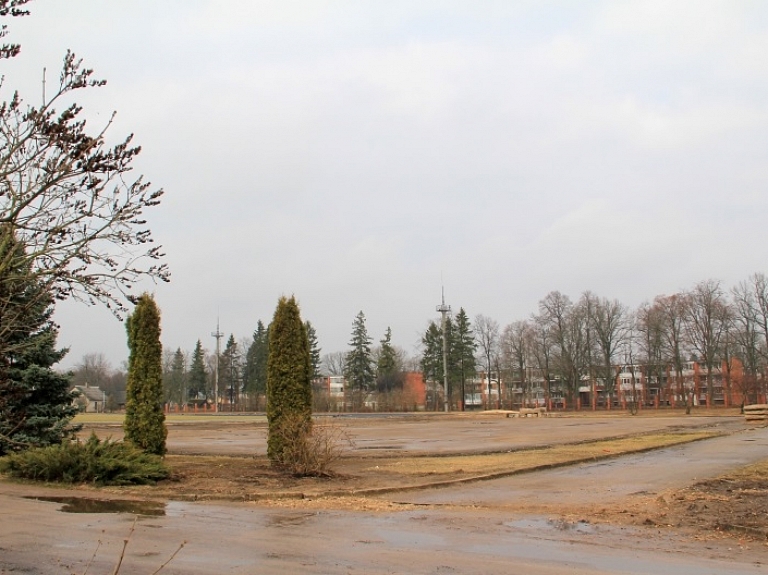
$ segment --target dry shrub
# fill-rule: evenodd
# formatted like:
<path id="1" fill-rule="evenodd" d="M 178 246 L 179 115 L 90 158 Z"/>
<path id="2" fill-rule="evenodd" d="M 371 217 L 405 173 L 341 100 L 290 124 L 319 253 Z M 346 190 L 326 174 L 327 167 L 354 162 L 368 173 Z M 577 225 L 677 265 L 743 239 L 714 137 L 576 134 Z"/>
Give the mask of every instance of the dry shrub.
<path id="1" fill-rule="evenodd" d="M 294 476 L 319 476 L 330 477 L 334 475 L 331 467 L 353 443 L 344 428 L 334 423 L 307 426 L 304 418 L 299 415 L 286 415 L 281 420 L 280 424 L 274 432 L 280 435 L 280 443 L 283 447 L 280 454 L 273 464 Z"/>

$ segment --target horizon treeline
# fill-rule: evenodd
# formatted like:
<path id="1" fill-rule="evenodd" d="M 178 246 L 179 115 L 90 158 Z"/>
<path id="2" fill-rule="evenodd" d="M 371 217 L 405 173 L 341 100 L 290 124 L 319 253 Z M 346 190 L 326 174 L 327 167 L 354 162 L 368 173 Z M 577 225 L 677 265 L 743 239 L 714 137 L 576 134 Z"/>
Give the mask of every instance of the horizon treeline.
<path id="1" fill-rule="evenodd" d="M 660 382 L 664 372 L 681 373 L 686 363 L 696 360 L 707 374 L 738 359 L 743 369 L 742 391 L 746 396 L 763 386 L 768 368 L 768 276 L 758 272 L 730 288 L 725 288 L 719 280 L 705 280 L 673 295 L 659 295 L 633 309 L 620 301 L 586 291 L 574 299 L 556 290 L 545 295 L 531 315 L 502 326 L 494 319 L 478 313 L 472 320 L 463 307 L 446 321 L 449 393 L 455 405 L 464 395 L 466 382 L 480 374 L 491 374 L 491 379 L 517 382 L 518 386 L 530 386 L 532 374 L 547 382 L 557 382 L 563 395 L 575 399 L 584 376 L 602 381 L 608 398 L 616 392 L 616 366 L 636 364 L 647 378 L 656 377 Z M 251 336 L 237 340 L 232 333 L 224 341 L 217 363 L 215 351 L 206 348 L 200 339 L 191 341 L 191 350 L 165 349 L 163 355 L 165 401 L 178 403 L 205 398 L 216 396 L 236 408 L 241 401 L 257 407 L 266 391 L 266 366 L 269 326 L 259 319 Z M 402 387 L 404 372 L 421 371 L 428 380 L 443 381 L 442 325 L 440 319 L 429 320 L 418 344 L 420 352 L 414 357 L 392 343 L 392 330 L 389 326 L 377 342 L 368 334 L 362 309 L 353 320 L 348 349 L 323 354 L 318 334 L 310 321 L 305 322 L 311 355 L 313 377 L 343 375 L 360 397 L 369 392 L 387 393 Z M 109 394 L 120 389 L 125 377 L 110 366 L 102 354 L 89 354 L 74 368 L 74 382 L 100 386 Z M 712 377 L 706 376 L 706 398 L 713 399 Z"/>

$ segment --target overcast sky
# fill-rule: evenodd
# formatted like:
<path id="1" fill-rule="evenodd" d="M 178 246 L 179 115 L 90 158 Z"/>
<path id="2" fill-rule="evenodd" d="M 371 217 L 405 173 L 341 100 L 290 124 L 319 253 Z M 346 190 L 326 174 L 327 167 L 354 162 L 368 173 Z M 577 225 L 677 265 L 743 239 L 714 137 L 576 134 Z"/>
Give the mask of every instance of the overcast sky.
<path id="1" fill-rule="evenodd" d="M 147 212 L 156 240 L 164 246 L 173 275 L 171 284 L 151 286 L 162 310 L 163 345 L 190 351 L 198 338 L 211 350 L 218 316 L 223 333 L 249 338 L 259 320 L 270 321 L 278 296 L 296 294 L 304 317 L 315 323 L 323 353 L 346 350 L 355 314 L 364 311 L 370 335 L 378 341 L 391 325 L 394 343 L 413 354 L 429 319 L 436 318 L 442 281 L 448 305 L 495 318 L 502 325 L 530 316 L 547 293 L 556 289 L 576 299 L 585 289 L 632 306 L 715 277 L 727 288 L 757 272 L 768 272 L 768 4 L 763 2 L 669 2 L 416 1 L 342 2 L 139 0 L 34 0 L 30 17 L 8 21 L 11 40 L 23 43 L 22 55 L 4 64 L 4 100 L 15 87 L 37 104 L 43 67 L 54 79 L 65 50 L 71 48 L 109 84 L 81 99 L 94 128 L 118 111 L 111 135 L 115 141 L 132 132 L 143 150 L 135 169 L 167 192 L 161 206 Z M 123 326 L 104 309 L 69 303 L 59 306 L 60 343 L 72 347 L 65 366 L 76 364 L 85 353 L 104 353 L 115 367 L 128 357 Z"/>

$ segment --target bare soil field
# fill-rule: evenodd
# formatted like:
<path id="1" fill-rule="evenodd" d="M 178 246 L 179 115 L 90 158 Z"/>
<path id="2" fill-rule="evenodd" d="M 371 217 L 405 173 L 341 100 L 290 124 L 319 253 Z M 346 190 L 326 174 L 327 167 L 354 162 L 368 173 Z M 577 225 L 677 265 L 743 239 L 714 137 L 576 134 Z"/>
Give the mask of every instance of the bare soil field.
<path id="1" fill-rule="evenodd" d="M 86 552 L 75 547 L 126 529 L 125 520 L 69 520 L 48 515 L 33 498 L 48 500 L 90 514 L 105 510 L 146 516 L 158 529 L 139 545 L 142 552 L 132 558 L 136 566 L 158 566 L 161 560 L 146 549 L 175 547 L 182 540 L 223 536 L 220 557 L 214 547 L 180 553 L 195 565 L 194 571 L 179 558 L 177 572 L 218 573 L 216 566 L 231 561 L 230 572 L 253 565 L 247 542 L 225 535 L 244 528 L 263 538 L 265 572 L 349 573 L 354 572 L 505 572 L 510 552 L 521 562 L 530 548 L 531 528 L 538 548 L 551 539 L 552 555 L 584 542 L 582 559 L 594 567 L 577 572 L 681 572 L 679 562 L 700 567 L 703 552 L 721 567 L 734 558 L 743 564 L 730 572 L 752 573 L 751 566 L 768 560 L 768 436 L 733 413 L 699 411 L 696 416 L 650 413 L 634 417 L 624 414 L 509 419 L 500 414 L 407 415 L 318 418 L 316 425 L 341 426 L 351 442 L 330 477 L 296 478 L 277 472 L 265 457 L 266 421 L 260 416 L 170 416 L 167 461 L 174 477 L 157 485 L 133 487 L 57 486 L 0 480 L 0 507 L 4 516 L 18 518 L 18 522 L 0 524 L 0 574 L 26 569 L 33 573 L 76 573 L 83 569 L 28 569 L 35 544 L 52 525 L 72 525 L 71 534 L 45 535 L 56 559 L 82 565 Z M 632 571 L 619 558 L 644 546 L 669 553 L 664 561 Z M 83 434 L 121 437 L 119 418 L 98 417 L 85 420 Z M 727 453 L 736 442 L 752 448 L 752 465 L 745 467 Z M 531 559 L 527 573 L 563 573 L 563 568 Z M 430 550 L 421 560 L 400 564 L 402 551 Z M 285 526 L 302 541 L 303 555 L 287 546 Z M 484 567 L 479 570 L 469 559 L 481 547 Z M 445 569 L 434 567 L 434 552 L 452 562 Z M 665 473 L 671 477 L 669 484 L 650 480 Z M 383 570 L 374 570 L 368 560 L 378 557 Z M 324 532 L 337 529 L 332 544 Z M 151 519 L 157 510 L 170 517 Z M 601 553 L 592 553 L 599 536 Z M 14 558 L 7 571 L 3 557 Z M 489 536 L 497 546 L 483 547 Z M 194 526 L 185 517 L 199 517 Z M 252 527 L 253 520 L 269 529 Z"/>
<path id="2" fill-rule="evenodd" d="M 332 477 L 292 477 L 273 469 L 266 457 L 266 420 L 260 416 L 170 416 L 167 461 L 174 477 L 155 486 L 97 488 L 85 485 L 80 488 L 110 496 L 201 501 L 260 501 L 266 504 L 299 507 L 323 507 L 372 510 L 391 507 L 391 497 L 375 498 L 371 496 L 474 482 L 554 467 L 606 459 L 736 432 L 748 427 L 735 411 L 702 412 L 695 416 L 654 412 L 634 417 L 623 414 L 597 416 L 580 414 L 549 418 L 510 419 L 499 413 L 436 415 L 390 415 L 317 418 L 316 425 L 341 427 L 349 441 L 342 458 L 335 463 Z M 723 477 L 700 482 L 684 490 L 643 502 L 643 523 L 696 528 L 709 533 L 733 533 L 741 537 L 768 538 L 768 463 Z M 557 506 L 561 514 L 599 516 L 603 521 L 634 522 L 637 515 L 622 507 L 564 509 L 561 501 Z M 92 433 L 118 439 L 122 434 L 119 417 L 93 416 L 85 419 L 82 436 Z M 529 512 L 552 511 L 540 506 L 528 508 Z"/>

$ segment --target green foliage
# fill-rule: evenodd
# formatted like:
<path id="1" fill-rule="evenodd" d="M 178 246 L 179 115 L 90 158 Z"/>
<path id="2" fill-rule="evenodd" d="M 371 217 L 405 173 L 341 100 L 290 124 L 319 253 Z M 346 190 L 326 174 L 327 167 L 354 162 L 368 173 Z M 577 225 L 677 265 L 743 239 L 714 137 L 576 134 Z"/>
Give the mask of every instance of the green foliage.
<path id="1" fill-rule="evenodd" d="M 448 352 L 448 380 L 449 396 L 454 397 L 455 384 L 460 384 L 460 390 L 462 397 L 462 406 L 465 385 L 466 381 L 474 376 L 476 368 L 476 362 L 475 357 L 477 346 L 469 320 L 465 311 L 461 308 L 455 319 L 446 318 L 446 332 Z M 421 362 L 422 373 L 427 380 L 439 382 L 443 382 L 443 352 L 442 327 L 435 322 L 431 322 L 422 338 L 423 352 Z"/>
<path id="2" fill-rule="evenodd" d="M 389 392 L 395 389 L 402 388 L 404 380 L 397 352 L 391 343 L 391 328 L 388 327 L 384 337 L 380 342 L 380 347 L 378 355 L 376 373 L 376 387 L 378 392 Z"/>
<path id="3" fill-rule="evenodd" d="M 345 360 L 344 375 L 351 389 L 358 391 L 361 396 L 363 392 L 371 389 L 375 380 L 375 376 L 370 345 L 372 340 L 368 335 L 363 312 L 361 310 L 356 317 L 353 326 L 352 338 L 349 344 L 351 349 L 347 354 Z"/>
<path id="4" fill-rule="evenodd" d="M 74 403 L 75 395 L 69 391 L 70 378 L 50 369 L 65 356 L 66 350 L 56 349 L 57 329 L 51 318 L 53 311 L 53 298 L 49 288 L 36 279 L 30 269 L 31 263 L 26 260 L 22 246 L 10 235 L 6 235 L 0 245 L 0 260 L 4 261 L 0 269 L 0 455 L 32 447 L 57 444 L 77 429 L 69 424 L 78 410 Z"/>
<path id="5" fill-rule="evenodd" d="M 462 306 L 456 317 L 450 352 L 454 360 L 456 379 L 460 384 L 462 411 L 464 406 L 465 396 L 465 385 L 467 380 L 473 378 L 476 372 L 476 359 L 477 345 L 469 318 Z"/>
<path id="6" fill-rule="evenodd" d="M 145 451 L 157 455 L 165 455 L 167 431 L 163 409 L 162 362 L 162 346 L 160 342 L 160 312 L 152 296 L 146 293 L 138 299 L 133 314 L 127 318 L 128 347 L 129 351 L 126 414 L 124 425 L 126 439 Z"/>
<path id="7" fill-rule="evenodd" d="M 312 380 L 321 377 L 320 369 L 321 363 L 321 349 L 320 349 L 316 331 L 309 320 L 305 322 L 305 327 L 307 334 L 310 354 L 311 376 Z"/>
<path id="8" fill-rule="evenodd" d="M 291 418 L 290 433 L 304 435 L 310 433 L 312 424 L 311 417 L 312 400 L 311 383 L 311 365 L 309 344 L 304 323 L 301 320 L 299 307 L 293 296 L 289 299 L 282 297 L 279 301 L 269 331 L 269 352 L 267 366 L 267 415 L 269 424 L 268 455 L 272 462 L 279 465 L 284 461 L 284 452 L 286 448 L 286 418 Z"/>
<path id="9" fill-rule="evenodd" d="M 259 320 L 253 335 L 253 340 L 247 352 L 246 359 L 246 364 L 244 372 L 244 390 L 250 395 L 262 395 L 266 394 L 267 381 L 267 365 L 269 348 L 268 333 L 268 328 L 264 326 L 263 322 Z"/>
<path id="10" fill-rule="evenodd" d="M 201 341 L 198 339 L 192 355 L 192 359 L 188 375 L 188 398 L 196 398 L 201 394 L 205 394 L 207 386 L 206 387 L 208 377 L 206 372 L 204 352 Z"/>
<path id="11" fill-rule="evenodd" d="M 93 434 L 86 442 L 68 441 L 58 445 L 32 449 L 0 459 L 0 471 L 15 477 L 43 481 L 71 483 L 92 483 L 106 485 L 152 484 L 169 476 L 169 472 L 159 456 L 145 453 L 129 443 L 107 440 L 101 441 Z"/>
<path id="12" fill-rule="evenodd" d="M 233 334 L 230 335 L 225 347 L 219 358 L 219 395 L 220 401 L 224 398 L 228 398 L 230 407 L 237 404 L 240 394 L 240 389 L 242 378 L 242 369 L 238 347 Z"/>
<path id="13" fill-rule="evenodd" d="M 186 394 L 187 381 L 186 360 L 184 353 L 179 347 L 170 358 L 170 364 L 166 372 L 163 377 L 163 384 L 166 400 L 175 402 L 180 405 L 184 405 L 187 399 Z"/>
<path id="14" fill-rule="evenodd" d="M 423 349 L 422 358 L 420 363 L 423 375 L 426 380 L 437 381 L 442 380 L 443 368 L 442 330 L 433 320 L 429 325 L 425 333 L 422 338 L 422 343 Z"/>

